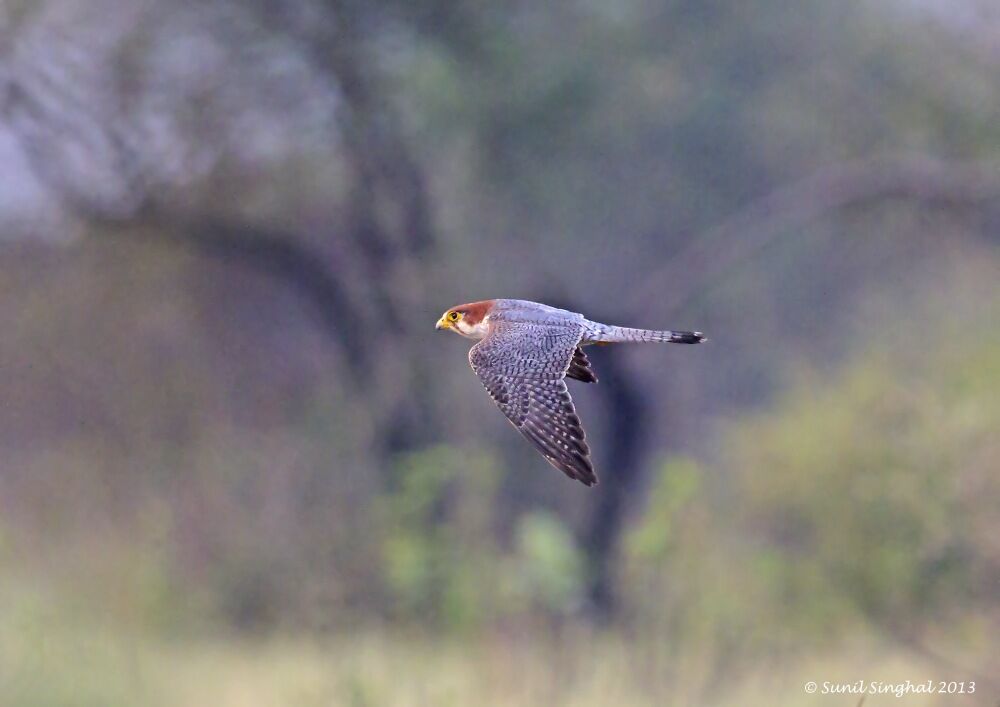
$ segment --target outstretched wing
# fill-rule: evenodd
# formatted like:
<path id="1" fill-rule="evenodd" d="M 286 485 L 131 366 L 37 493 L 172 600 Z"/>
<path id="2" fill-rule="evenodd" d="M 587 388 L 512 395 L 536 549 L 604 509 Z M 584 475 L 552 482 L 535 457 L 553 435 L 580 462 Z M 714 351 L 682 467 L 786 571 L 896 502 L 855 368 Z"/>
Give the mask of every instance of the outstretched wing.
<path id="1" fill-rule="evenodd" d="M 541 453 L 551 464 L 568 476 L 590 486 L 598 483 L 583 429 L 564 379 L 584 330 L 576 324 L 556 325 L 498 320 L 491 323 L 489 334 L 469 351 L 469 358 L 471 366 L 496 404 L 510 421 Z"/>

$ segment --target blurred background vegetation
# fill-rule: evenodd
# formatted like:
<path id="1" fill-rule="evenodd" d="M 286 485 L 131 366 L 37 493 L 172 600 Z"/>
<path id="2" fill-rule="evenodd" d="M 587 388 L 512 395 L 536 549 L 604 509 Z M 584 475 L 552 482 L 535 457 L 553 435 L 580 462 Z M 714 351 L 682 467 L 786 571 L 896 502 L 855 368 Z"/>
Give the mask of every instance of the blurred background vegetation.
<path id="1" fill-rule="evenodd" d="M 857 697 L 806 696 L 805 680 L 978 680 L 975 696 L 907 696 L 907 704 L 996 704 L 1000 691 L 1000 13 L 992 0 L 731 1 L 631 0 L 491 4 L 467 0 L 4 0 L 0 5 L 0 705 L 640 705 L 857 704 Z M 704 329 L 708 346 L 604 348 L 591 355 L 602 383 L 572 388 L 595 448 L 602 484 L 591 492 L 550 470 L 498 415 L 465 363 L 465 343 L 433 332 L 434 319 L 450 305 L 497 295 L 542 300 L 623 325 Z"/>

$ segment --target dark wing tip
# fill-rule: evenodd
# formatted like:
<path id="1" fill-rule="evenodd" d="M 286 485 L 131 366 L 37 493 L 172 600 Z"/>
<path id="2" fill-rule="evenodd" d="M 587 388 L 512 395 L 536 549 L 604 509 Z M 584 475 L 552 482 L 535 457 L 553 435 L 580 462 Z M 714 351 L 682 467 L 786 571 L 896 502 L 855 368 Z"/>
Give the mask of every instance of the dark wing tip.
<path id="1" fill-rule="evenodd" d="M 691 344 L 698 344 L 707 341 L 707 337 L 701 332 L 696 331 L 692 332 L 680 331 L 671 332 L 670 341 L 672 343 Z"/>
<path id="2" fill-rule="evenodd" d="M 547 461 L 564 474 L 571 479 L 578 481 L 588 487 L 596 486 L 599 482 L 598 478 L 590 462 L 589 458 L 582 458 L 574 457 L 570 459 L 563 458 L 553 459 L 546 456 Z"/>
<path id="3" fill-rule="evenodd" d="M 565 456 L 557 467 L 570 477 L 582 483 L 586 486 L 591 487 L 598 483 L 598 479 L 592 464 L 589 450 L 584 443 L 585 452 L 581 453 L 571 453 Z"/>
<path id="4" fill-rule="evenodd" d="M 546 414 L 538 417 L 538 410 L 532 410 L 518 429 L 537 449 L 550 464 L 571 479 L 579 481 L 589 487 L 597 484 L 598 480 L 590 458 L 590 451 L 585 439 L 585 435 L 576 415 L 571 409 L 566 416 L 555 418 Z M 563 428 L 558 423 L 568 424 L 569 429 Z"/>

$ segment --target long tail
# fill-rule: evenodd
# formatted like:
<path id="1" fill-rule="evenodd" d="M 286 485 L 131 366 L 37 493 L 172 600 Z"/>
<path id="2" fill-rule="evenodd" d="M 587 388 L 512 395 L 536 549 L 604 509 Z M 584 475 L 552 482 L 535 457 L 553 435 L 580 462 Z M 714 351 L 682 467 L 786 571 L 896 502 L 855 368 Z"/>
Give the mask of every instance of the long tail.
<path id="1" fill-rule="evenodd" d="M 587 340 L 598 343 L 637 342 L 664 343 L 698 344 L 708 340 L 702 332 L 680 331 L 663 330 L 663 331 L 640 329 L 600 324 L 596 324 L 594 330 L 588 333 Z"/>

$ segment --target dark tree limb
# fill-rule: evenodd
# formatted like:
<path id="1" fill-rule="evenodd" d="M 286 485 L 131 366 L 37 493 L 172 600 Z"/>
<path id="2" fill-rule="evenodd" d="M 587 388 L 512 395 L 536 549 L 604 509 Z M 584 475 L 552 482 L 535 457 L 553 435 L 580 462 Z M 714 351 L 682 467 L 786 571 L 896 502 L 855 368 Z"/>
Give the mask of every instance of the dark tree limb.
<path id="1" fill-rule="evenodd" d="M 136 218 L 121 222 L 93 217 L 88 221 L 110 232 L 154 239 L 188 248 L 195 252 L 227 263 L 242 265 L 259 271 L 292 290 L 313 307 L 324 330 L 343 353 L 346 363 L 360 381 L 370 372 L 371 358 L 365 344 L 365 337 L 357 335 L 364 328 L 358 310 L 345 286 L 337 276 L 337 266 L 301 242 L 295 235 L 278 228 L 228 221 L 215 217 L 192 218 L 188 219 L 159 213 L 147 213 Z"/>
<path id="2" fill-rule="evenodd" d="M 366 56 L 362 5 L 331 3 L 331 9 L 323 19 L 301 28 L 289 19 L 294 13 L 278 3 L 263 6 L 272 13 L 261 24 L 279 27 L 344 101 L 332 130 L 341 132 L 353 181 L 352 194 L 340 219 L 339 241 L 352 253 L 351 267 L 365 274 L 366 281 L 381 284 L 357 293 L 342 275 L 346 268 L 310 248 L 297 234 L 284 229 L 211 214 L 179 214 L 161 204 L 143 169 L 142 147 L 123 139 L 116 107 L 100 108 L 74 100 L 73 93 L 60 85 L 39 85 L 32 77 L 0 76 L 0 114 L 16 132 L 36 174 L 77 217 L 106 231 L 151 237 L 184 245 L 201 254 L 252 267 L 284 283 L 315 307 L 324 329 L 341 350 L 348 365 L 360 380 L 375 367 L 374 344 L 357 334 L 374 321 L 389 324 L 378 331 L 403 331 L 405 322 L 399 321 L 395 272 L 433 246 L 433 232 L 422 175 L 380 95 L 377 78 Z M 115 176 L 111 200 L 63 175 L 60 151 L 68 146 L 91 153 L 95 161 L 109 163 Z"/>

